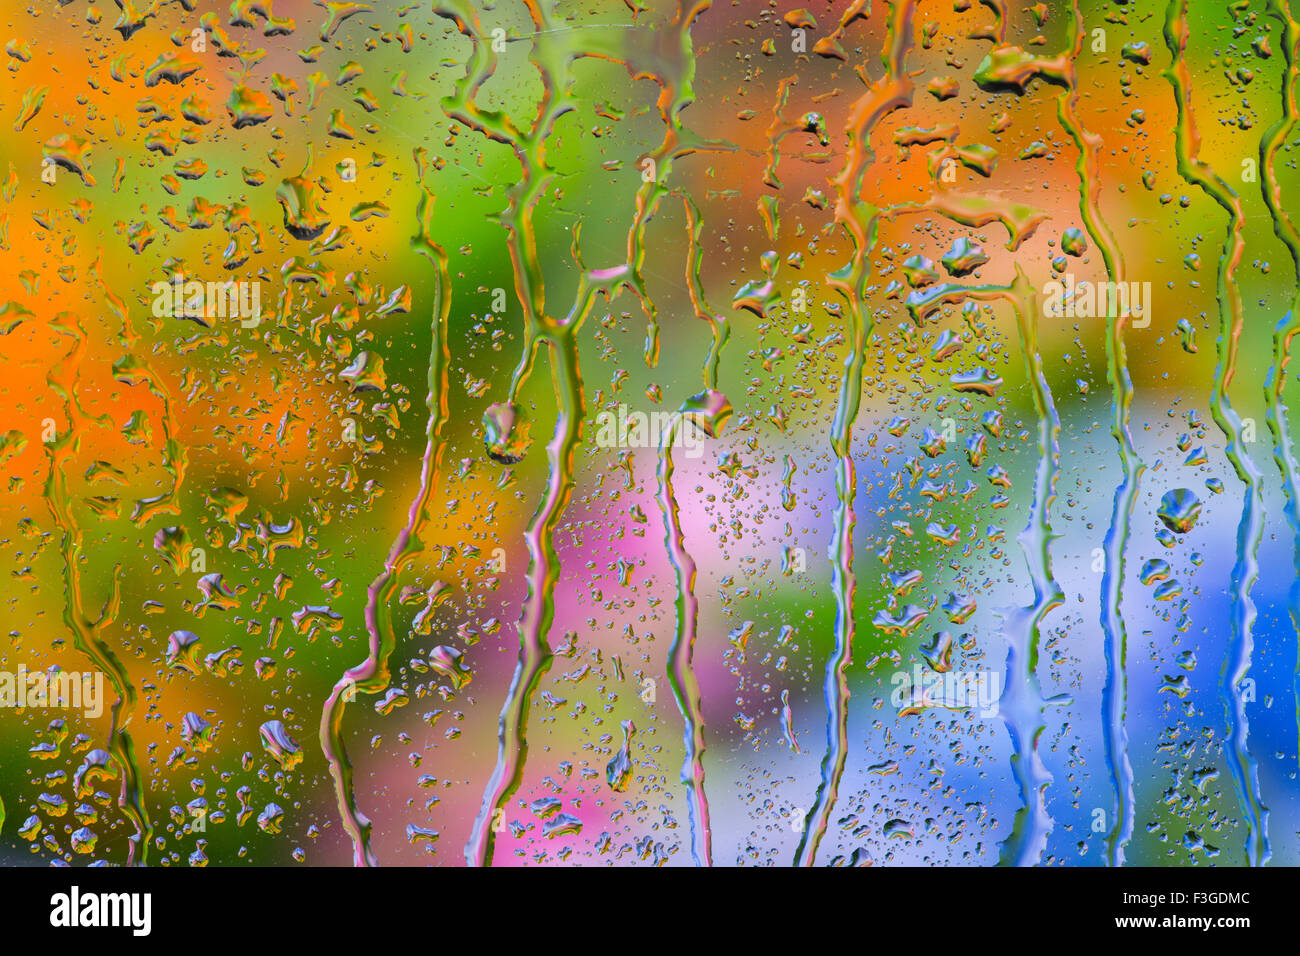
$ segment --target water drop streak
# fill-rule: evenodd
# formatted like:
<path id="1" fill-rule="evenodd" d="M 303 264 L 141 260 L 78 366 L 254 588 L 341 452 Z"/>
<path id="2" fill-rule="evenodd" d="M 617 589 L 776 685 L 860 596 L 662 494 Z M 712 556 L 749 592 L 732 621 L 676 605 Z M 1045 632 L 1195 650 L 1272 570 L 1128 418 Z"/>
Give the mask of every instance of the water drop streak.
<path id="1" fill-rule="evenodd" d="M 451 281 L 446 253 L 429 239 L 434 197 L 426 187 L 417 207 L 418 233 L 411 241 L 412 249 L 431 258 L 437 270 L 428 374 L 426 441 L 418 490 L 410 506 L 407 522 L 393 543 L 383 569 L 369 586 L 365 617 L 370 646 L 366 660 L 346 671 L 336 684 L 323 709 L 320 728 L 321 749 L 329 763 L 342 821 L 354 845 L 354 866 L 375 866 L 378 861 L 370 843 L 372 823 L 360 810 L 355 795 L 352 768 L 342 738 L 342 725 L 346 704 L 359 692 L 372 694 L 384 692 L 391 679 L 389 660 L 396 646 L 389 603 L 402 567 L 423 550 L 418 534 L 425 524 L 445 444 L 444 431 L 447 420 L 448 328 L 451 300 Z"/>
<path id="2" fill-rule="evenodd" d="M 855 244 L 850 262 L 827 278 L 829 284 L 843 295 L 849 307 L 851 350 L 845 360 L 831 437 L 832 450 L 837 459 L 835 533 L 831 549 L 833 585 L 836 605 L 835 647 L 827 665 L 823 693 L 828 708 L 827 747 L 821 766 L 821 779 L 796 849 L 796 865 L 813 866 L 837 797 L 846 762 L 849 694 L 846 672 L 851 663 L 855 631 L 854 610 L 856 579 L 853 564 L 854 502 L 857 490 L 856 471 L 851 455 L 852 433 L 861 402 L 865 356 L 873 324 L 865 300 L 872 251 L 878 235 L 880 209 L 861 199 L 866 171 L 875 161 L 869 138 L 879 121 L 894 110 L 911 105 L 913 85 L 903 63 L 913 43 L 914 0 L 896 0 L 890 6 L 890 21 L 882 58 L 888 72 L 854 103 L 849 121 L 850 149 L 845 168 L 834 181 L 837 192 L 835 216 Z"/>
<path id="3" fill-rule="evenodd" d="M 1000 704 L 1015 750 L 1011 766 L 1021 788 L 1022 806 L 1016 816 L 1012 831 L 1002 845 L 1000 864 L 1018 866 L 1035 865 L 1040 862 L 1053 824 L 1045 803 L 1045 790 L 1052 779 L 1039 756 L 1038 743 L 1045 727 L 1043 699 L 1037 674 L 1041 623 L 1047 613 L 1064 602 L 1064 596 L 1051 571 L 1050 542 L 1053 536 L 1050 521 L 1060 460 L 1059 436 L 1060 421 L 1046 378 L 1037 340 L 1038 308 L 1030 282 L 1018 265 L 1011 295 L 1037 416 L 1039 457 L 1029 522 L 1017 537 L 1029 569 L 1035 597 L 1031 605 L 1013 610 L 1005 621 L 1005 633 L 1009 644 L 1004 695 Z"/>
<path id="4" fill-rule="evenodd" d="M 671 428 L 665 430 L 660 440 L 658 476 L 658 498 L 664 521 L 665 543 L 676 574 L 677 587 L 675 634 L 669 650 L 668 679 L 676 702 L 683 717 L 685 754 L 681 776 L 687 788 L 692 839 L 692 856 L 696 865 L 710 866 L 712 862 L 708 803 L 704 788 L 704 724 L 699 683 L 693 667 L 693 657 L 697 626 L 699 602 L 694 593 L 697 567 L 685 546 L 673 484 L 672 443 L 684 422 L 679 415 Z"/>
<path id="5" fill-rule="evenodd" d="M 699 602 L 694 593 L 697 567 L 685 546 L 672 479 L 674 469 L 671 452 L 677 431 L 684 423 L 680 415 L 662 438 L 659 450 L 658 479 L 658 497 L 665 528 L 665 543 L 675 571 L 677 587 L 675 634 L 668 653 L 668 679 L 683 720 L 683 741 L 685 750 L 681 778 L 687 788 L 693 860 L 697 865 L 712 866 L 710 814 L 704 783 L 704 722 L 699 684 L 693 668 L 694 647 L 697 630 Z M 684 197 L 688 238 L 686 278 L 696 316 L 708 322 L 712 333 L 712 344 L 703 366 L 705 388 L 716 389 L 718 362 L 729 331 L 725 319 L 710 312 L 704 299 L 699 272 L 703 253 L 700 238 L 702 224 L 697 207 L 689 197 Z"/>
<path id="6" fill-rule="evenodd" d="M 1100 622 L 1105 640 L 1106 677 L 1102 700 L 1106 761 L 1115 796 L 1114 823 L 1106 836 L 1106 864 L 1121 867 L 1134 825 L 1133 772 L 1129 756 L 1126 723 L 1127 693 L 1127 634 L 1121 608 L 1126 552 L 1131 518 L 1144 468 L 1130 434 L 1129 421 L 1133 392 L 1124 337 L 1127 316 L 1118 315 L 1108 318 L 1106 341 L 1108 382 L 1112 393 L 1111 434 L 1117 445 L 1122 475 L 1114 495 L 1111 516 L 1104 544 L 1104 565 L 1100 598 Z M 1084 34 L 1079 0 L 1072 0 L 1071 43 L 1066 90 L 1058 100 L 1058 117 L 1079 151 L 1075 169 L 1079 177 L 1080 212 L 1084 225 L 1103 258 L 1109 283 L 1123 283 L 1125 271 L 1121 249 L 1101 214 L 1098 153 L 1102 145 L 1101 137 L 1084 129 L 1077 115 L 1078 93 L 1076 65 Z"/>
<path id="7" fill-rule="evenodd" d="M 1241 302 L 1234 274 L 1245 248 L 1242 233 L 1244 219 L 1240 197 L 1198 157 L 1200 140 L 1190 105 L 1190 73 L 1184 57 L 1188 39 L 1187 0 L 1172 0 L 1167 11 L 1163 35 L 1173 60 L 1164 74 L 1171 84 L 1177 106 L 1176 151 L 1178 171 L 1187 183 L 1196 185 L 1228 213 L 1229 221 L 1217 274 L 1220 329 L 1217 341 L 1218 356 L 1211 397 L 1211 414 L 1227 441 L 1226 456 L 1244 487 L 1242 515 L 1237 532 L 1237 554 L 1231 578 L 1232 610 L 1231 637 L 1220 686 L 1228 723 L 1230 746 L 1227 757 L 1248 830 L 1245 845 L 1247 863 L 1253 866 L 1266 864 L 1271 854 L 1267 828 L 1268 811 L 1261 800 L 1257 764 L 1248 749 L 1249 726 L 1241 684 L 1250 669 L 1254 643 L 1252 630 L 1256 612 L 1250 593 L 1258 574 L 1258 550 L 1263 536 L 1261 474 L 1244 447 L 1242 422 L 1227 396 L 1235 370 L 1242 323 Z"/>
<path id="8" fill-rule="evenodd" d="M 56 315 L 50 328 L 75 339 L 73 347 L 47 376 L 47 384 L 63 401 L 69 427 L 45 446 L 50 468 L 44 491 L 48 507 L 62 533 L 61 547 L 65 595 L 63 621 L 73 635 L 73 646 L 109 677 L 117 696 L 112 707 L 107 749 L 119 767 L 121 782 L 118 804 L 136 829 L 130 838 L 127 865 L 147 865 L 153 827 L 144 804 L 142 778 L 128 727 L 137 705 L 137 694 L 125 666 L 99 634 L 115 620 L 120 603 L 120 584 L 116 567 L 112 576 L 112 590 L 97 619 L 91 620 L 84 611 L 80 571 L 85 539 L 71 511 L 64 465 L 80 448 L 81 426 L 90 419 L 80 405 L 75 386 L 78 368 L 88 340 L 78 317 L 66 312 Z"/>
<path id="9" fill-rule="evenodd" d="M 584 406 L 575 340 L 571 330 L 544 334 L 539 340 L 550 346 L 552 379 L 556 394 L 558 415 L 551 443 L 547 445 L 549 473 L 546 491 L 524 535 L 530 557 L 527 578 L 527 593 L 519 626 L 520 648 L 515 671 L 498 720 L 498 755 L 494 771 L 485 788 L 483 800 L 464 854 L 468 865 L 490 866 L 494 847 L 492 821 L 498 808 L 519 786 L 527 756 L 527 725 L 532 696 L 553 660 L 547 637 L 554 617 L 554 590 L 562 567 L 553 545 L 554 531 L 574 489 L 573 458 L 579 438 Z"/>
<path id="10" fill-rule="evenodd" d="M 1064 702 L 1063 698 L 1044 700 L 1037 674 L 1041 623 L 1047 614 L 1063 602 L 1064 596 L 1051 571 L 1050 544 L 1053 537 L 1050 520 L 1060 462 L 1059 439 L 1060 421 L 1046 377 L 1037 339 L 1038 307 L 1032 285 L 1020 266 L 1011 286 L 946 284 L 929 289 L 922 299 L 913 299 L 908 306 L 918 324 L 942 307 L 968 300 L 981 301 L 1005 299 L 1012 305 L 1037 415 L 1039 456 L 1029 520 L 1017 539 L 1024 554 L 1034 592 L 1032 604 L 1003 611 L 1003 630 L 1008 646 L 1005 677 L 997 711 L 1006 725 L 1014 750 L 1010 765 L 1020 788 L 1022 805 L 1002 846 L 1000 864 L 1026 866 L 1040 863 L 1054 822 L 1046 810 L 1045 791 L 1052 779 L 1039 754 L 1038 745 L 1045 726 L 1045 705 Z"/>
<path id="11" fill-rule="evenodd" d="M 1265 378 L 1266 420 L 1274 438 L 1274 457 L 1282 477 L 1285 496 L 1284 514 L 1292 532 L 1295 576 L 1288 592 L 1288 608 L 1295 636 L 1300 639 L 1300 511 L 1300 470 L 1289 434 L 1288 409 L 1282 398 L 1286 367 L 1289 363 L 1292 341 L 1300 327 L 1300 235 L 1282 207 L 1281 190 L 1276 176 L 1275 159 L 1277 151 L 1290 136 L 1296 125 L 1297 44 L 1300 40 L 1300 26 L 1292 16 L 1288 0 L 1270 0 L 1268 13 L 1283 23 L 1282 47 L 1285 69 L 1281 87 L 1283 114 L 1262 138 L 1260 147 L 1261 189 L 1272 218 L 1275 233 L 1286 245 L 1292 261 L 1296 291 L 1290 308 L 1277 325 L 1273 334 L 1273 362 Z M 1300 738 L 1300 644 L 1298 640 L 1293 683 L 1295 697 L 1297 738 Z"/>

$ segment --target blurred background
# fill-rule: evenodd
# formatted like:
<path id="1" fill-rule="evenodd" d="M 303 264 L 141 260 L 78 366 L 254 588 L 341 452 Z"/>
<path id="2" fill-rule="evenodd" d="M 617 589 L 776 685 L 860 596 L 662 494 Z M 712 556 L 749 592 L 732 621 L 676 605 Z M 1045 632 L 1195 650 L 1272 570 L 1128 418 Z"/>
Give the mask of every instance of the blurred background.
<path id="1" fill-rule="evenodd" d="M 0 858 L 10 865 L 918 865 L 1297 864 L 1297 472 L 1289 414 L 1300 244 L 1288 210 L 1296 190 L 1295 25 L 1287 2 L 1129 2 L 622 0 L 389 3 L 123 2 L 0 4 L 7 52 L 0 165 L 0 403 L 0 531 L 6 556 L 4 673 L 102 674 L 105 708 L 0 707 Z M 250 296 L 237 316 L 220 291 L 227 280 Z"/>

